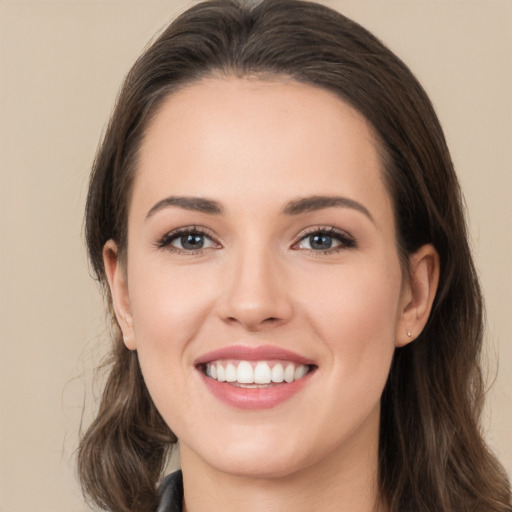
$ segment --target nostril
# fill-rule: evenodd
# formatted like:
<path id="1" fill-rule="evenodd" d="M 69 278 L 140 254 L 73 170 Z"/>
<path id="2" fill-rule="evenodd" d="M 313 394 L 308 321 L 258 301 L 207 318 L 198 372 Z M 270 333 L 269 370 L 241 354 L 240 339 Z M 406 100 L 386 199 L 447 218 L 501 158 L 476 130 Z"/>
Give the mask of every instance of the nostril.
<path id="1" fill-rule="evenodd" d="M 279 318 L 275 317 L 270 317 L 263 319 L 262 322 L 270 323 L 274 323 L 279 321 Z M 231 322 L 235 322 L 239 321 L 236 317 L 230 316 L 226 319 Z"/>

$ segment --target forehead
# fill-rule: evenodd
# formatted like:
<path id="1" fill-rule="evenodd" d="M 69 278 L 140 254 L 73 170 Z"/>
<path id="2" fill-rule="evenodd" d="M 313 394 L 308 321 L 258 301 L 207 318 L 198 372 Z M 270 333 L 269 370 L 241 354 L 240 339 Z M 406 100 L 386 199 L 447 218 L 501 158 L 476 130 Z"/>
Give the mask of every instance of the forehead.
<path id="1" fill-rule="evenodd" d="M 148 208 L 162 196 L 174 194 L 227 197 L 244 195 L 248 198 L 259 194 L 262 200 L 284 201 L 292 196 L 342 194 L 372 201 L 378 196 L 386 203 L 389 199 L 382 180 L 383 173 L 378 147 L 372 128 L 363 116 L 333 93 L 317 87 L 283 79 L 268 81 L 243 78 L 210 78 L 193 83 L 167 97 L 148 126 L 140 151 L 133 196 L 146 196 Z"/>
<path id="2" fill-rule="evenodd" d="M 335 94 L 322 88 L 290 79 L 277 77 L 273 80 L 263 80 L 256 77 L 249 78 L 221 77 L 203 79 L 187 85 L 166 97 L 146 130 L 144 141 L 145 149 L 151 150 L 165 137 L 168 143 L 171 136 L 182 138 L 192 136 L 198 140 L 209 130 L 222 134 L 221 130 L 240 129 L 254 137 L 273 130 L 282 130 L 282 136 L 303 134 L 319 136 L 331 133 L 339 137 L 339 143 L 354 143 L 356 138 L 365 139 L 366 143 L 377 147 L 377 138 L 367 120 L 357 111 Z"/>

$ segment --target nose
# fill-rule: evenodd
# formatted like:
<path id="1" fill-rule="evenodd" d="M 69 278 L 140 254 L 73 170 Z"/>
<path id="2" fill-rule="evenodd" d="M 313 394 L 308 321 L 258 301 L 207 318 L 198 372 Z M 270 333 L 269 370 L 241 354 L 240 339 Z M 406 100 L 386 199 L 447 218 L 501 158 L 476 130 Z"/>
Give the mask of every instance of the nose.
<path id="1" fill-rule="evenodd" d="M 241 326 L 248 331 L 255 332 L 287 323 L 293 315 L 292 303 L 289 294 L 289 289 L 286 285 L 285 273 L 276 256 L 271 251 L 258 249 L 239 251 L 241 252 L 225 263 L 231 267 L 225 274 L 222 286 L 222 295 L 218 303 L 218 313 L 222 320 L 227 323 Z"/>

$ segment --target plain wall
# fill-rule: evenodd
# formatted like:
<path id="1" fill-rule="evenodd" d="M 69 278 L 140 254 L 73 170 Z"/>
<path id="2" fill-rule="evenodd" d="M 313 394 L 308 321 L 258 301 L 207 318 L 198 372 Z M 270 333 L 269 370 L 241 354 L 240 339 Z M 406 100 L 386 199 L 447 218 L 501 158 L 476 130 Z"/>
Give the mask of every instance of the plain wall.
<path id="1" fill-rule="evenodd" d="M 91 381 L 94 367 L 105 353 L 109 342 L 102 302 L 94 281 L 90 278 L 82 238 L 82 215 L 90 165 L 122 78 L 153 34 L 192 1 L 31 1 L 15 0 L 0 2 L 0 448 L 0 512 L 65 512 L 86 510 L 74 476 L 74 460 L 83 403 L 87 404 L 86 424 L 95 401 Z M 368 28 L 399 54 L 417 75 L 431 97 L 441 119 L 466 196 L 475 254 L 487 301 L 488 325 L 486 340 L 490 381 L 496 376 L 484 422 L 488 440 L 508 470 L 512 474 L 512 347 L 509 324 L 512 314 L 512 156 L 512 2 L 505 0 L 376 0 L 326 1 Z"/>

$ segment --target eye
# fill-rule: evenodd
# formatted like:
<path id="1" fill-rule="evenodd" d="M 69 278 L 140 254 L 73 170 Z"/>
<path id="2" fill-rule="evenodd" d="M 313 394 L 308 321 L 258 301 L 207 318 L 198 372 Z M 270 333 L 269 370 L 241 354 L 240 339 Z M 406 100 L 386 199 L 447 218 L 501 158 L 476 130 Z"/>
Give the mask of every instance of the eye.
<path id="1" fill-rule="evenodd" d="M 348 234 L 333 228 L 326 229 L 317 229 L 307 234 L 300 239 L 298 243 L 294 245 L 293 249 L 304 249 L 317 252 L 335 252 L 342 249 L 355 247 L 356 244 L 354 239 Z"/>
<path id="2" fill-rule="evenodd" d="M 202 249 L 208 247 L 212 245 L 212 241 L 207 237 L 203 234 L 199 233 L 191 233 L 185 234 L 175 238 L 169 245 L 182 249 L 187 250 L 193 250 Z"/>
<path id="3" fill-rule="evenodd" d="M 156 245 L 160 248 L 166 248 L 171 251 L 178 252 L 191 253 L 219 246 L 211 237 L 199 229 L 197 228 L 184 228 L 166 234 Z"/>

